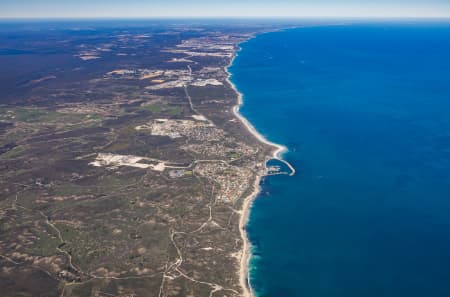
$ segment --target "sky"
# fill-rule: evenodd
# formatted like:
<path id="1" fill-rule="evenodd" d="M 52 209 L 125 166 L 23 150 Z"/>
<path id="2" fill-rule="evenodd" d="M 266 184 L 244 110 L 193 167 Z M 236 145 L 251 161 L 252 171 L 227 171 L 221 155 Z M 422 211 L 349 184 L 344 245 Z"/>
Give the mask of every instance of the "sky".
<path id="1" fill-rule="evenodd" d="M 450 0 L 0 0 L 0 18 L 67 18 L 120 17 L 124 18 L 141 17 L 450 17 Z"/>

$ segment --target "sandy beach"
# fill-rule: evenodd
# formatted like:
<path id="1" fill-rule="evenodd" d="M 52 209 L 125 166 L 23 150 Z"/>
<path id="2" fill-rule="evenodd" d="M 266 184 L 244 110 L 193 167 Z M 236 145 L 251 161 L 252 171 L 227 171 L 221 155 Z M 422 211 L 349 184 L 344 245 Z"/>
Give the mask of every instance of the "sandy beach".
<path id="1" fill-rule="evenodd" d="M 253 186 L 253 190 L 251 194 L 244 199 L 240 217 L 239 226 L 241 237 L 243 241 L 243 249 L 240 261 L 239 273 L 240 275 L 240 282 L 243 292 L 243 297 L 254 297 L 249 278 L 249 265 L 251 254 L 251 243 L 249 242 L 245 227 L 248 221 L 251 207 L 253 202 L 260 192 L 260 182 L 264 175 L 262 172 L 256 176 Z M 282 159 L 282 154 L 287 151 L 286 147 L 269 141 L 254 128 L 254 127 L 239 111 L 243 103 L 243 95 L 238 91 L 236 87 L 231 81 L 231 74 L 228 69 L 232 65 L 240 50 L 240 48 L 236 50 L 236 51 L 230 63 L 225 69 L 228 75 L 227 80 L 237 95 L 238 99 L 237 103 L 233 108 L 233 113 L 253 136 L 262 143 L 273 147 L 274 149 L 272 157 L 268 156 L 266 162 L 270 159 L 276 159 L 286 164 L 291 171 L 290 176 L 295 175 L 295 170 L 291 164 Z"/>

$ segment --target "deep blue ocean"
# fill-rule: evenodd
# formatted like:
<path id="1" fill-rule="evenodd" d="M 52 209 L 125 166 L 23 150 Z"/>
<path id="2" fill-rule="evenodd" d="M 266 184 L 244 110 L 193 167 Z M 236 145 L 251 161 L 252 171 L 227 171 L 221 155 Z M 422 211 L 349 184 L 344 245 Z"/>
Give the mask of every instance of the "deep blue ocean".
<path id="1" fill-rule="evenodd" d="M 232 80 L 244 95 L 242 112 L 257 129 L 270 140 L 287 146 L 286 159 L 296 167 L 298 173 L 295 177 L 279 176 L 267 178 L 262 186 L 263 192 L 254 204 L 247 229 L 254 249 L 251 265 L 251 284 L 259 297 L 450 297 L 450 24 L 410 22 L 311 27 L 263 34 L 243 44 L 242 49 L 231 68 Z"/>

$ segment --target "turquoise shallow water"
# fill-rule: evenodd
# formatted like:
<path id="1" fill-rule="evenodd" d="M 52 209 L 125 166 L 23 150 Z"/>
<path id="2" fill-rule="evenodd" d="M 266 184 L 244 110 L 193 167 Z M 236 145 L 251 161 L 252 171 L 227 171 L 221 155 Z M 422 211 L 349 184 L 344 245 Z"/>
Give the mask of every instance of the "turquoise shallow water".
<path id="1" fill-rule="evenodd" d="M 385 296 L 399 297 L 450 296 L 450 24 L 427 23 L 411 24 L 378 23 L 340 26 L 303 28 L 261 35 L 242 45 L 242 50 L 231 68 L 232 80 L 244 95 L 243 113 L 269 140 L 286 145 L 290 151 L 284 155 L 299 171 L 295 177 L 277 176 L 265 179 L 262 193 L 253 206 L 248 227 L 254 253 L 251 263 L 251 283 L 258 296 L 346 297 Z"/>

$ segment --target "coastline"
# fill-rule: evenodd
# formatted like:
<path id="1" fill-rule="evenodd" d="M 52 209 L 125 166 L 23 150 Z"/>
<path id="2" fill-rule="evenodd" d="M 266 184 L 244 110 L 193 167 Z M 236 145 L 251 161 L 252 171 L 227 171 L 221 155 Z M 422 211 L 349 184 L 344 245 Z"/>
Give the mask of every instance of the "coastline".
<path id="1" fill-rule="evenodd" d="M 255 297 L 254 293 L 251 287 L 249 272 L 249 267 L 251 256 L 251 244 L 248 238 L 245 228 L 248 222 L 251 207 L 261 190 L 260 185 L 261 179 L 266 175 L 261 173 L 257 173 L 253 185 L 253 190 L 251 194 L 244 198 L 244 199 L 239 220 L 239 230 L 243 242 L 242 253 L 240 261 L 239 274 L 240 284 L 243 291 L 243 297 Z M 261 134 L 255 128 L 239 111 L 243 103 L 243 95 L 232 82 L 231 79 L 232 74 L 230 73 L 229 69 L 233 64 L 239 52 L 242 49 L 239 44 L 229 64 L 225 68 L 227 75 L 227 81 L 237 96 L 237 104 L 233 106 L 232 110 L 234 115 L 258 141 L 274 148 L 274 150 L 271 157 L 267 156 L 265 162 L 271 159 L 275 159 L 287 165 L 291 171 L 290 176 L 293 176 L 296 172 L 294 167 L 288 162 L 282 159 L 282 154 L 288 150 L 285 146 L 269 141 Z M 245 41 L 244 42 L 256 37 L 253 36 Z"/>

